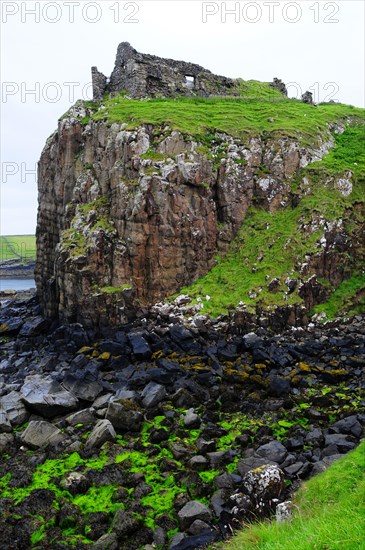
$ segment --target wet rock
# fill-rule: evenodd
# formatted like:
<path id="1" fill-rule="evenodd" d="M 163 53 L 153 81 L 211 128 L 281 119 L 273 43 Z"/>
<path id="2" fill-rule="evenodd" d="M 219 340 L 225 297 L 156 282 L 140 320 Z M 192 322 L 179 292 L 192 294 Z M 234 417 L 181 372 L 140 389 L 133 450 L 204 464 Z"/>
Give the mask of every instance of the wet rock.
<path id="1" fill-rule="evenodd" d="M 287 455 L 287 450 L 280 441 L 274 440 L 269 443 L 263 445 L 256 450 L 255 455 L 260 458 L 280 464 L 284 461 Z"/>
<path id="2" fill-rule="evenodd" d="M 187 536 L 183 533 L 176 533 L 173 537 L 170 546 L 170 550 L 176 550 L 178 546 L 186 537 Z"/>
<path id="3" fill-rule="evenodd" d="M 136 532 L 142 525 L 141 520 L 137 519 L 132 513 L 119 509 L 115 514 L 112 523 L 112 531 L 116 533 L 118 539 L 121 539 Z"/>
<path id="4" fill-rule="evenodd" d="M 1 433 L 0 436 L 0 453 L 1 453 L 9 449 L 9 447 L 13 444 L 14 440 L 14 438 L 13 434 L 9 433 Z"/>
<path id="5" fill-rule="evenodd" d="M 154 382 L 150 382 L 144 389 L 141 396 L 142 398 L 142 404 L 144 408 L 152 408 L 159 404 L 167 395 L 165 387 L 161 385 Z"/>
<path id="6" fill-rule="evenodd" d="M 153 538 L 154 545 L 153 548 L 158 547 L 163 548 L 165 545 L 167 540 L 167 536 L 165 531 L 162 527 L 157 526 L 154 531 Z"/>
<path id="7" fill-rule="evenodd" d="M 214 512 L 216 517 L 219 518 L 224 510 L 226 503 L 225 495 L 225 491 L 222 489 L 220 489 L 216 491 L 215 492 L 211 498 L 210 504 Z"/>
<path id="8" fill-rule="evenodd" d="M 70 472 L 65 479 L 62 480 L 60 484 L 63 488 L 70 492 L 73 495 L 84 493 L 88 490 L 90 486 L 90 482 L 88 480 L 84 475 L 79 472 Z"/>
<path id="9" fill-rule="evenodd" d="M 197 455 L 197 456 L 192 457 L 189 462 L 190 467 L 194 470 L 201 471 L 205 470 L 207 466 L 208 462 L 206 458 L 205 457 L 201 455 Z"/>
<path id="10" fill-rule="evenodd" d="M 295 476 L 298 476 L 300 471 L 303 467 L 303 462 L 296 462 L 291 465 L 284 468 L 283 470 L 285 474 L 291 478 Z"/>
<path id="11" fill-rule="evenodd" d="M 87 408 L 67 416 L 65 419 L 67 423 L 71 426 L 75 426 L 79 424 L 90 424 L 94 422 L 95 418 L 95 410 L 92 408 Z"/>
<path id="12" fill-rule="evenodd" d="M 184 418 L 184 426 L 188 428 L 194 429 L 199 427 L 201 423 L 201 420 L 199 416 L 194 412 L 194 409 L 189 409 L 185 415 Z"/>
<path id="13" fill-rule="evenodd" d="M 38 317 L 25 322 L 20 331 L 19 335 L 25 337 L 33 337 L 38 335 L 45 331 L 48 326 L 48 321 L 39 315 Z"/>
<path id="14" fill-rule="evenodd" d="M 11 432 L 12 432 L 12 427 L 10 422 L 7 416 L 5 411 L 0 409 L 0 433 Z"/>
<path id="15" fill-rule="evenodd" d="M 113 533 L 107 533 L 103 535 L 91 546 L 92 550 L 118 550 L 117 534 Z"/>
<path id="16" fill-rule="evenodd" d="M 128 336 L 132 349 L 134 355 L 136 359 L 147 359 L 151 356 L 152 352 L 150 347 L 148 343 L 142 333 L 130 333 Z"/>
<path id="17" fill-rule="evenodd" d="M 210 509 L 199 501 L 190 501 L 178 512 L 178 516 L 181 528 L 185 531 L 189 528 L 192 523 L 196 520 L 201 520 L 208 523 L 211 521 L 212 515 Z"/>
<path id="18" fill-rule="evenodd" d="M 329 434 L 325 436 L 325 448 L 323 452 L 323 457 L 330 454 L 345 453 L 355 448 L 356 444 L 352 441 L 349 440 L 347 435 L 341 434 Z M 329 453 L 329 448 L 331 448 L 331 452 Z"/>
<path id="19" fill-rule="evenodd" d="M 229 489 L 233 489 L 236 485 L 232 476 L 228 473 L 223 473 L 223 474 L 216 476 L 214 480 L 214 484 L 217 489 L 222 489 L 224 488 Z"/>
<path id="20" fill-rule="evenodd" d="M 301 436 L 296 436 L 294 437 L 288 438 L 285 442 L 285 446 L 289 451 L 293 451 L 298 450 L 303 448 L 304 442 L 304 438 Z"/>
<path id="21" fill-rule="evenodd" d="M 4 334 L 13 335 L 18 333 L 22 326 L 23 326 L 24 322 L 21 318 L 7 318 L 1 320 L 0 329 L 0 334 Z"/>
<path id="22" fill-rule="evenodd" d="M 209 529 L 202 532 L 198 535 L 193 536 L 189 537 L 185 537 L 179 544 L 173 547 L 174 550 L 195 550 L 198 548 L 203 548 L 217 541 L 219 538 L 218 532 L 215 530 Z"/>
<path id="23" fill-rule="evenodd" d="M 248 457 L 243 459 L 238 462 L 237 466 L 237 470 L 241 476 L 243 476 L 249 472 L 251 470 L 252 470 L 269 463 L 274 463 L 274 461 L 263 458 L 252 456 L 253 457 Z"/>
<path id="24" fill-rule="evenodd" d="M 28 407 L 47 418 L 51 418 L 57 415 L 68 413 L 77 407 L 78 403 L 78 399 L 54 380 L 51 377 L 39 375 L 31 375 L 26 377 L 24 384 L 21 389 L 22 399 Z"/>
<path id="25" fill-rule="evenodd" d="M 312 468 L 311 475 L 312 476 L 316 475 L 323 472 L 324 471 L 332 464 L 336 461 L 343 457 L 343 455 L 341 454 L 332 454 L 334 455 L 322 457 L 324 458 L 323 459 L 315 463 Z"/>
<path id="26" fill-rule="evenodd" d="M 31 421 L 22 433 L 20 437 L 22 442 L 29 447 L 35 449 L 40 448 L 44 448 L 50 445 L 54 446 L 61 442 L 64 437 L 61 431 L 52 424 L 45 421 Z"/>
<path id="27" fill-rule="evenodd" d="M 97 448 L 101 447 L 106 441 L 114 441 L 116 437 L 116 433 L 111 422 L 106 419 L 98 421 L 87 439 L 85 446 L 86 449 L 90 449 Z"/>
<path id="28" fill-rule="evenodd" d="M 276 397 L 284 397 L 288 395 L 290 391 L 290 381 L 284 378 L 280 377 L 275 377 L 270 380 L 270 384 L 268 388 L 268 393 L 273 396 Z"/>
<path id="29" fill-rule="evenodd" d="M 5 359 L 3 359 L 0 363 L 0 374 L 8 374 L 13 373 L 15 372 L 17 367 L 10 362 L 9 360 Z"/>
<path id="30" fill-rule="evenodd" d="M 106 419 L 110 421 L 116 430 L 139 432 L 143 419 L 143 415 L 138 406 L 134 402 L 127 400 L 120 400 L 118 401 L 111 401 L 109 403 L 106 415 Z"/>
<path id="31" fill-rule="evenodd" d="M 207 523 L 203 521 L 198 519 L 193 522 L 190 526 L 187 532 L 191 535 L 198 535 L 205 531 L 210 529 L 210 527 Z"/>
<path id="32" fill-rule="evenodd" d="M 336 422 L 331 426 L 330 431 L 335 431 L 342 434 L 348 434 L 358 438 L 362 435 L 362 427 L 360 423 L 357 419 L 357 416 L 353 415 Z"/>
<path id="33" fill-rule="evenodd" d="M 79 399 L 91 402 L 93 402 L 96 398 L 102 391 L 103 387 L 101 382 L 96 379 L 95 375 L 88 372 L 78 371 L 76 374 L 69 373 L 64 377 L 63 382 L 63 386 Z"/>
<path id="34" fill-rule="evenodd" d="M 324 441 L 324 436 L 322 430 L 319 428 L 314 428 L 314 429 L 307 433 L 305 439 L 306 444 L 310 445 L 321 446 L 323 445 Z"/>

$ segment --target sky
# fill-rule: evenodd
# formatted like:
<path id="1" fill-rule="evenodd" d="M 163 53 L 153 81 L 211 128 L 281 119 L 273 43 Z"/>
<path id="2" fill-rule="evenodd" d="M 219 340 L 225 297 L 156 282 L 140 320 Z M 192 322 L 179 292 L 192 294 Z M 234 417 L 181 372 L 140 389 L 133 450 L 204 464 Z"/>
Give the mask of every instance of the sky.
<path id="1" fill-rule="evenodd" d="M 36 166 L 47 138 L 57 129 L 57 120 L 78 99 L 91 99 L 91 66 L 95 66 L 108 77 L 112 73 L 118 43 L 128 41 L 140 52 L 197 63 L 219 75 L 267 81 L 279 76 L 288 86 L 289 96 L 299 98 L 308 88 L 313 92 L 315 101 L 336 100 L 364 108 L 364 3 L 360 0 L 300 0 L 296 2 L 282 0 L 242 1 L 158 0 L 112 1 L 5 1 L 0 2 L 1 18 L 1 138 L 0 235 L 35 234 L 37 203 Z"/>

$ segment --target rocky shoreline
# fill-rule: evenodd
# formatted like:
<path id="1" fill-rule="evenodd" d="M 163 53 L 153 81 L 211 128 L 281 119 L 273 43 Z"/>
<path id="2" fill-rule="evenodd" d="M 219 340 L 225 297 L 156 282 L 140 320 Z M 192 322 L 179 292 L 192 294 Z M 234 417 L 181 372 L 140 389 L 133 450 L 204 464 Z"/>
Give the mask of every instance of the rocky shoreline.
<path id="1" fill-rule="evenodd" d="M 0 312 L 0 490 L 0 520 L 3 549 L 49 548 L 146 549 L 194 550 L 228 537 L 242 522 L 274 514 L 283 515 L 283 505 L 303 480 L 319 472 L 359 444 L 365 425 L 365 316 L 361 316 L 323 326 L 296 327 L 277 335 L 262 326 L 236 333 L 229 322 L 209 322 L 202 317 L 184 326 L 176 311 L 158 308 L 135 322 L 113 330 L 87 331 L 79 324 L 52 325 L 43 318 L 36 298 L 3 303 Z"/>
<path id="2" fill-rule="evenodd" d="M 0 277 L 5 278 L 33 278 L 34 276 L 35 262 L 26 263 L 22 263 L 17 259 L 13 260 L 6 260 L 0 262 Z"/>

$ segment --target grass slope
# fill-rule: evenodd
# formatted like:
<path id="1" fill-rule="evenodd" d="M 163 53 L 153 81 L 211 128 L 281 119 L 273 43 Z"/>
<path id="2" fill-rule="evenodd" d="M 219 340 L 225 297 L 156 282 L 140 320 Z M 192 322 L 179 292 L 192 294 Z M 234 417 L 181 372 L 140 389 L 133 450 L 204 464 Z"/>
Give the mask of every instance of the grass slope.
<path id="1" fill-rule="evenodd" d="M 128 128 L 133 129 L 141 124 L 166 125 L 193 136 L 198 139 L 210 131 L 223 132 L 242 139 L 265 132 L 272 134 L 299 137 L 303 144 L 316 142 L 318 135 L 327 131 L 327 124 L 348 117 L 363 117 L 363 109 L 336 103 L 320 104 L 316 107 L 305 104 L 300 101 L 287 98 L 267 84 L 255 81 L 240 81 L 241 97 L 208 97 L 131 100 L 122 95 L 106 97 L 101 108 L 99 104 L 87 102 L 87 106 L 94 111 L 92 118 L 96 120 L 106 120 L 110 123 L 126 123 Z M 83 122 L 88 122 L 89 116 Z"/>
<path id="2" fill-rule="evenodd" d="M 252 525 L 238 533 L 232 540 L 221 547 L 225 550 L 241 550 L 245 549 L 268 550 L 293 550 L 311 550 L 315 549 L 330 550 L 352 550 L 365 548 L 365 440 L 358 448 L 333 465 L 325 472 L 313 478 L 304 484 L 294 498 L 295 512 L 292 521 L 284 523 L 269 522 Z"/>
<path id="3" fill-rule="evenodd" d="M 34 261 L 36 256 L 36 239 L 34 235 L 12 235 L 10 236 L 0 236 L 0 261 L 3 261 L 11 259 L 18 259 L 22 261 Z"/>
<path id="4" fill-rule="evenodd" d="M 304 168 L 292 185 L 292 192 L 300 197 L 298 206 L 294 208 L 288 206 L 273 213 L 253 207 L 244 221 L 236 238 L 231 244 L 229 252 L 224 258 L 217 258 L 217 265 L 205 276 L 188 287 L 183 288 L 181 292 L 202 300 L 204 313 L 215 316 L 225 313 L 232 307 L 242 301 L 253 310 L 257 302 L 266 307 L 298 303 L 300 299 L 297 293 L 286 294 L 285 278 L 299 279 L 300 275 L 298 269 L 306 260 L 306 255 L 318 253 L 320 239 L 324 232 L 323 225 L 318 224 L 319 220 L 331 222 L 342 219 L 347 233 L 360 232 L 365 220 L 365 173 L 364 126 L 347 127 L 345 133 L 335 136 L 337 146 L 322 160 Z M 336 295 L 331 296 L 328 304 L 315 309 L 315 313 L 325 311 L 329 317 L 333 317 L 344 308 L 353 297 L 365 288 L 365 276 L 362 265 L 354 265 L 348 275 L 353 277 L 341 285 Z M 343 196 L 333 183 L 324 183 L 335 174 L 339 175 L 351 171 L 353 175 L 353 191 L 348 197 Z M 280 282 L 279 292 L 273 294 L 268 292 L 267 285 L 272 278 L 278 278 Z M 304 175 L 309 180 L 307 188 L 300 188 Z M 207 294 L 211 299 L 205 300 Z"/>

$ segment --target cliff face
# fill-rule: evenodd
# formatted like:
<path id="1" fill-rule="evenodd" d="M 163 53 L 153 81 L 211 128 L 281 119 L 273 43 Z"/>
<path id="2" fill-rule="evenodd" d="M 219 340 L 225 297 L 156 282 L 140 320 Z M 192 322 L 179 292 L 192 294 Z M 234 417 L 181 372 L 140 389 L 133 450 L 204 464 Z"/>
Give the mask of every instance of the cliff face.
<path id="1" fill-rule="evenodd" d="M 321 157 L 332 145 L 332 138 L 325 142 L 318 140 L 316 146 L 304 148 L 295 139 L 257 136 L 242 140 L 216 131 L 205 144 L 197 142 L 194 137 L 172 129 L 169 125 L 143 124 L 132 130 L 126 129 L 126 124 L 87 120 L 87 112 L 82 105 L 77 105 L 59 122 L 58 129 L 48 140 L 39 162 L 39 206 L 37 236 L 38 256 L 36 276 L 38 290 L 45 315 L 71 321 L 80 321 L 87 325 L 116 324 L 128 321 L 136 311 L 173 293 L 207 273 L 214 266 L 216 253 L 225 254 L 252 203 L 269 211 L 290 203 L 290 182 L 300 168 Z"/>

